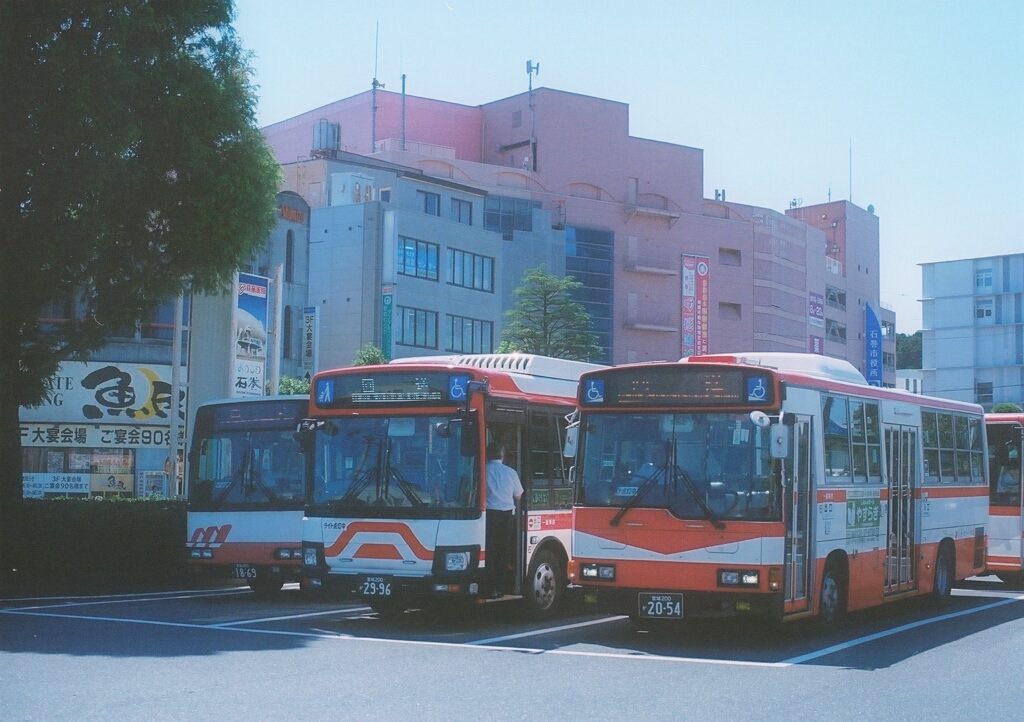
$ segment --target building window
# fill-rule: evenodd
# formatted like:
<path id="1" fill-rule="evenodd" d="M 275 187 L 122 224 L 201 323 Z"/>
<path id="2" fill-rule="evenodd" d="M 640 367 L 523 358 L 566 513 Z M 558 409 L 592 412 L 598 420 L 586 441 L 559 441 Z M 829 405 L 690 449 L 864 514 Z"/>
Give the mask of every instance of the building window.
<path id="1" fill-rule="evenodd" d="M 453 285 L 492 293 L 494 289 L 494 258 L 454 249 L 449 249 L 448 261 L 449 283 Z"/>
<path id="2" fill-rule="evenodd" d="M 742 266 L 742 255 L 740 249 L 723 248 L 719 248 L 719 263 L 724 266 Z"/>
<path id="3" fill-rule="evenodd" d="M 989 290 L 992 288 L 993 280 L 993 276 L 992 269 L 977 269 L 975 275 L 975 287 L 979 290 Z"/>
<path id="4" fill-rule="evenodd" d="M 472 202 L 452 197 L 451 202 L 451 211 L 450 216 L 451 220 L 468 225 L 472 225 Z"/>
<path id="5" fill-rule="evenodd" d="M 598 229 L 569 226 L 565 228 L 566 275 L 573 277 L 584 285 L 573 293 L 573 299 L 582 304 L 590 317 L 590 329 L 597 337 L 598 346 L 602 349 L 602 356 L 588 360 L 598 363 L 611 363 L 613 340 L 613 280 L 614 236 L 612 232 Z"/>
<path id="6" fill-rule="evenodd" d="M 521 127 L 522 123 L 522 110 L 515 110 L 512 115 L 512 127 L 515 128 Z"/>
<path id="7" fill-rule="evenodd" d="M 829 286 L 826 286 L 826 304 L 830 307 L 843 311 L 846 311 L 846 292 L 843 290 Z"/>
<path id="8" fill-rule="evenodd" d="M 484 226 L 486 230 L 501 232 L 505 240 L 512 240 L 513 231 L 532 231 L 532 209 L 541 207 L 540 202 L 526 199 L 489 195 L 484 200 Z"/>
<path id="9" fill-rule="evenodd" d="M 379 201 L 391 203 L 392 190 L 389 188 L 384 188 L 379 190 Z"/>
<path id="10" fill-rule="evenodd" d="M 840 343 L 846 343 L 847 337 L 845 324 L 840 323 L 831 319 L 826 319 L 826 335 L 829 340 Z"/>
<path id="11" fill-rule="evenodd" d="M 895 370 L 895 353 L 883 352 L 883 365 L 884 369 L 892 371 Z"/>
<path id="12" fill-rule="evenodd" d="M 719 318 L 725 320 L 741 320 L 741 304 L 723 302 L 719 302 Z"/>
<path id="13" fill-rule="evenodd" d="M 981 404 L 989 404 L 993 402 L 993 382 L 976 382 L 976 403 Z"/>
<path id="14" fill-rule="evenodd" d="M 438 261 L 439 257 L 439 245 L 432 243 L 399 236 L 398 246 L 397 270 L 399 274 L 435 281 L 439 279 Z"/>
<path id="15" fill-rule="evenodd" d="M 289 283 L 294 281 L 294 262 L 295 240 L 293 230 L 288 230 L 286 236 L 285 260 L 284 269 L 284 281 Z"/>
<path id="16" fill-rule="evenodd" d="M 994 301 L 990 297 L 985 299 L 977 299 L 975 303 L 975 319 L 991 319 L 993 315 Z"/>
<path id="17" fill-rule="evenodd" d="M 438 314 L 434 311 L 409 307 L 398 306 L 399 330 L 397 342 L 402 345 L 433 349 L 437 349 L 437 332 Z"/>
<path id="18" fill-rule="evenodd" d="M 446 350 L 459 353 L 492 353 L 494 348 L 493 341 L 493 322 L 450 314 L 447 316 L 448 334 L 448 342 Z"/>
<path id="19" fill-rule="evenodd" d="M 440 216 L 440 194 L 424 191 L 417 191 L 417 195 L 420 200 L 423 212 L 429 215 Z"/>
<path id="20" fill-rule="evenodd" d="M 882 335 L 884 339 L 891 340 L 895 338 L 895 329 L 894 324 L 888 321 L 880 321 Z"/>

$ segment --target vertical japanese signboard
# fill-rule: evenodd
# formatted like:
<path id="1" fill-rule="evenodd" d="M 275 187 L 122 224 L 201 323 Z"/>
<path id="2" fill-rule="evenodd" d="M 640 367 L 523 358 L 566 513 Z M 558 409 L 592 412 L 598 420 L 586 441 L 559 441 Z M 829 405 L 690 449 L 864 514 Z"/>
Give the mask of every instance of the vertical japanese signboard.
<path id="1" fill-rule="evenodd" d="M 382 291 L 381 337 L 381 349 L 386 359 L 391 359 L 392 341 L 393 313 L 393 286 L 389 285 L 384 285 Z"/>
<path id="2" fill-rule="evenodd" d="M 883 380 L 883 367 L 882 334 L 879 319 L 869 304 L 865 304 L 865 377 L 870 385 L 882 386 Z"/>
<path id="3" fill-rule="evenodd" d="M 267 344 L 269 281 L 267 277 L 239 273 L 236 297 L 235 368 L 234 396 L 264 396 L 267 355 Z"/>
<path id="4" fill-rule="evenodd" d="M 808 294 L 808 324 L 821 328 L 824 328 L 824 295 L 812 292 Z"/>
<path id="5" fill-rule="evenodd" d="M 307 378 L 311 378 L 318 368 L 319 343 L 318 330 L 318 308 L 314 306 L 303 307 L 302 357 L 302 366 Z"/>
<path id="6" fill-rule="evenodd" d="M 684 254 L 682 258 L 682 357 L 708 353 L 708 314 L 710 278 L 708 257 Z"/>

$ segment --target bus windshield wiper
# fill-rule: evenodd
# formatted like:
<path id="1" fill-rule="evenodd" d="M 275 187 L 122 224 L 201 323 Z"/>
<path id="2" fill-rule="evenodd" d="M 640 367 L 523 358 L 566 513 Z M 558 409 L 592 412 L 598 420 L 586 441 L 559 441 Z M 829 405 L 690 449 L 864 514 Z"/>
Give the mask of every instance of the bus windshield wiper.
<path id="1" fill-rule="evenodd" d="M 653 471 L 652 475 L 646 479 L 637 489 L 635 493 L 627 500 L 610 521 L 610 526 L 617 526 L 628 511 L 638 505 L 650 490 L 655 486 L 666 470 L 666 465 L 662 465 Z"/>
<path id="2" fill-rule="evenodd" d="M 364 439 L 367 447 L 360 466 L 353 475 L 353 479 L 349 487 L 336 503 L 343 504 L 353 501 L 368 487 L 370 483 L 376 481 L 379 492 L 380 482 L 380 469 L 382 458 L 382 444 L 378 444 L 377 454 L 374 466 L 369 466 L 365 463 L 369 460 L 369 448 L 372 443 L 378 440 L 368 436 Z"/>
<path id="3" fill-rule="evenodd" d="M 725 528 L 725 524 L 718 519 L 686 471 L 677 465 L 674 465 L 673 472 L 673 486 L 676 479 L 681 478 L 694 500 L 702 510 L 705 516 L 717 530 Z"/>

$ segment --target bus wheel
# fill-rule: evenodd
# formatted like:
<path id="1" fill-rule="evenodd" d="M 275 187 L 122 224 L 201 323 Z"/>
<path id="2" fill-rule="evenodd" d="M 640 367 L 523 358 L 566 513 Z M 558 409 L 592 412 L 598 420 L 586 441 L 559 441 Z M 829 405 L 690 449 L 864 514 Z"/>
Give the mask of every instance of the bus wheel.
<path id="1" fill-rule="evenodd" d="M 830 560 L 826 565 L 821 584 L 819 610 L 821 626 L 828 629 L 832 629 L 841 626 L 846 612 L 846 584 L 838 563 Z"/>
<path id="2" fill-rule="evenodd" d="M 946 606 L 951 596 L 951 590 L 954 574 L 954 568 L 953 559 L 947 546 L 942 546 L 939 551 L 935 566 L 935 573 L 932 597 L 937 606 Z"/>
<path id="3" fill-rule="evenodd" d="M 531 613 L 538 616 L 547 616 L 553 614 L 560 604 L 564 593 L 565 583 L 560 562 L 554 553 L 546 549 L 538 552 L 534 555 L 524 587 L 524 598 Z"/>
<path id="4" fill-rule="evenodd" d="M 263 598 L 272 596 L 279 592 L 283 586 L 284 582 L 283 578 L 272 576 L 255 577 L 248 581 L 248 585 L 254 594 L 259 597 Z"/>
<path id="5" fill-rule="evenodd" d="M 402 616 L 405 610 L 404 604 L 392 599 L 371 599 L 367 601 L 371 608 L 382 620 L 389 621 L 397 619 Z"/>

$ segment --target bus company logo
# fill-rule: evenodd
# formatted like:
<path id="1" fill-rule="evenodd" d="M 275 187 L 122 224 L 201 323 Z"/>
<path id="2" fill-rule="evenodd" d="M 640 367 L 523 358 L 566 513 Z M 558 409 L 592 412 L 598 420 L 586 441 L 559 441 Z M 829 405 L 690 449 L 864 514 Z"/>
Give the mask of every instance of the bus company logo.
<path id="1" fill-rule="evenodd" d="M 190 546 L 218 547 L 225 542 L 232 528 L 232 524 L 224 524 L 220 526 L 199 527 L 195 529 L 189 542 Z"/>

